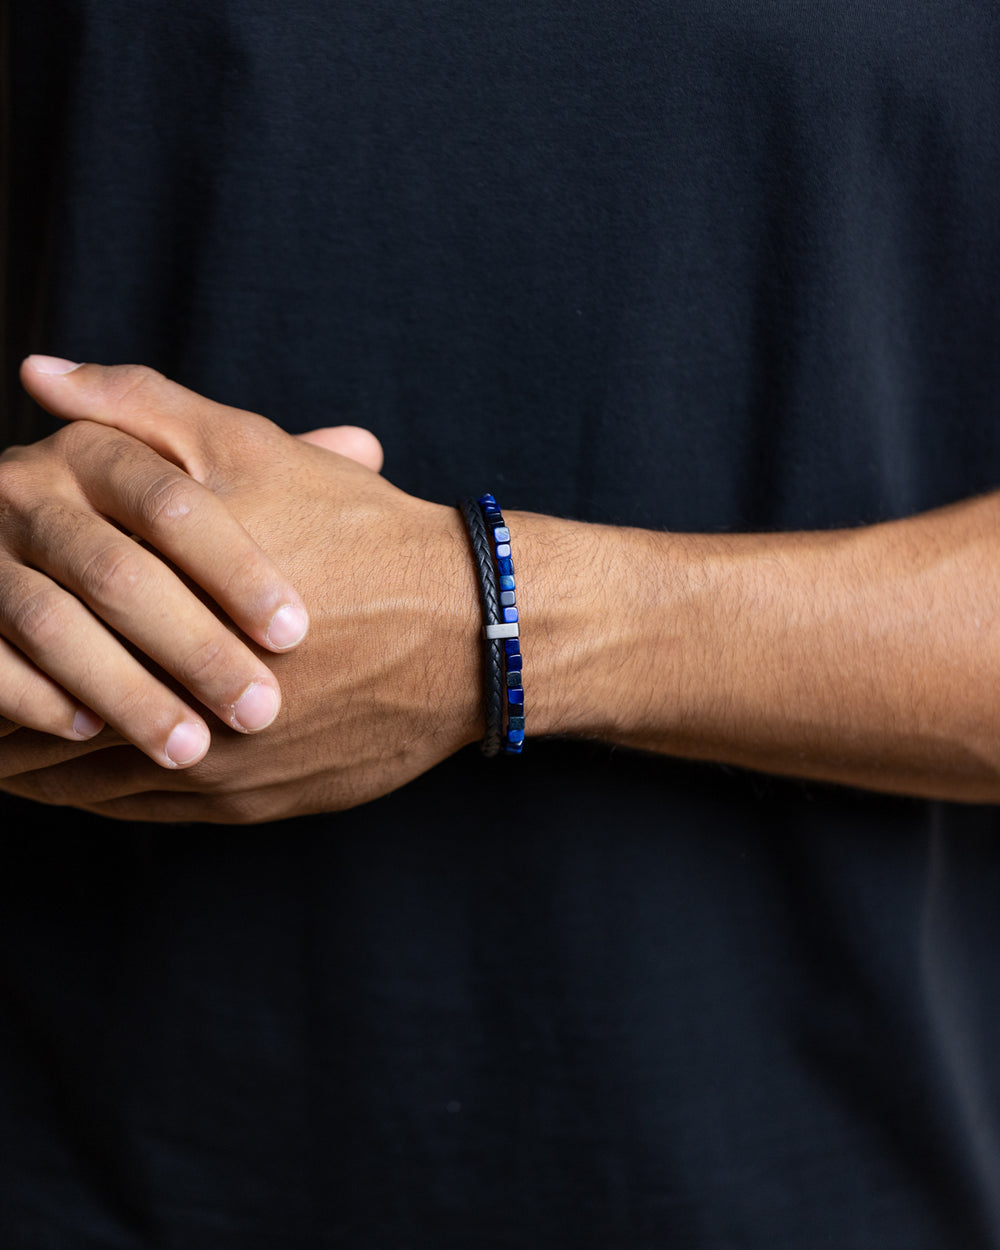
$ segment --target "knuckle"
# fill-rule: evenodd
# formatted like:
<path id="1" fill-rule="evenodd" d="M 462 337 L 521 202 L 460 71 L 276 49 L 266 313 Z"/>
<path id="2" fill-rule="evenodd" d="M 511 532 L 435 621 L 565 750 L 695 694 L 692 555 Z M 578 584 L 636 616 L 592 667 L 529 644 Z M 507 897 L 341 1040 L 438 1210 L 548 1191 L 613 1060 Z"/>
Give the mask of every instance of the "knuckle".
<path id="1" fill-rule="evenodd" d="M 214 636 L 201 641 L 187 654 L 177 675 L 185 684 L 203 685 L 214 684 L 222 674 L 232 674 L 236 667 L 232 660 L 229 647 L 225 641 Z"/>
<path id="2" fill-rule="evenodd" d="M 47 650 L 65 636 L 65 624 L 62 618 L 61 608 L 64 596 L 55 586 L 45 586 L 26 591 L 21 597 L 12 602 L 5 600 L 6 614 L 14 641 L 27 645 L 32 650 Z"/>
<path id="3" fill-rule="evenodd" d="M 68 722 L 61 708 L 50 708 L 40 696 L 37 684 L 25 680 L 4 684 L 3 715 L 17 726 L 41 727 L 46 717 L 49 722 L 43 726 L 49 732 L 55 731 L 62 725 Z"/>
<path id="4" fill-rule="evenodd" d="M 142 402 L 155 395 L 165 380 L 162 374 L 146 365 L 122 365 L 106 369 L 101 376 L 105 402 L 115 406 L 134 405 L 137 401 Z"/>
<path id="5" fill-rule="evenodd" d="M 28 459 L 5 459 L 0 464 L 0 523 L 6 531 L 22 531 L 25 527 L 25 519 L 38 510 L 45 494 L 52 491 L 52 473 L 46 474 L 44 490 L 40 489 L 39 478 Z"/>
<path id="6" fill-rule="evenodd" d="M 84 596 L 89 602 L 105 605 L 134 600 L 142 591 L 147 580 L 138 551 L 134 544 L 116 541 L 95 552 L 83 561 L 78 572 L 79 585 Z"/>
<path id="7" fill-rule="evenodd" d="M 191 479 L 173 470 L 161 474 L 142 487 L 136 506 L 137 516 L 151 529 L 161 529 L 185 518 L 193 511 L 196 503 L 195 485 Z"/>
<path id="8" fill-rule="evenodd" d="M 11 516 L 11 532 L 18 535 L 26 551 L 37 555 L 52 548 L 54 537 L 57 542 L 64 541 L 65 513 L 63 507 L 56 501 L 45 498 L 40 499 L 36 497 L 32 499 L 25 498 L 17 512 L 16 520 Z"/>
<path id="9" fill-rule="evenodd" d="M 52 435 L 50 440 L 53 450 L 59 454 L 60 458 L 69 463 L 73 463 L 98 448 L 102 449 L 108 441 L 108 432 L 106 427 L 87 421 L 72 421 L 63 426 Z"/>
<path id="10" fill-rule="evenodd" d="M 24 491 L 26 474 L 24 462 L 19 458 L 11 457 L 8 451 L 0 460 L 0 506 L 5 506 L 10 502 L 18 500 Z"/>

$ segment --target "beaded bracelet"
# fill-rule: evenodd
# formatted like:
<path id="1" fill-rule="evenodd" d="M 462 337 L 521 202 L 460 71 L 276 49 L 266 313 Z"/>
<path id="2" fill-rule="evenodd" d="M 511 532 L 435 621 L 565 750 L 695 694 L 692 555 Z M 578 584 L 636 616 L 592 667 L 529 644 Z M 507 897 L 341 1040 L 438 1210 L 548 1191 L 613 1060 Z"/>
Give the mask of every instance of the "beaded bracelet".
<path id="1" fill-rule="evenodd" d="M 492 536 L 498 582 L 501 622 L 492 632 L 486 627 L 487 638 L 502 638 L 504 650 L 504 685 L 506 700 L 506 713 L 504 737 L 504 749 L 506 754 L 518 754 L 522 752 L 525 734 L 524 695 L 522 680 L 522 658 L 519 642 L 519 616 L 516 604 L 515 578 L 511 551 L 509 530 L 493 495 L 486 492 L 478 500 L 488 532 Z"/>

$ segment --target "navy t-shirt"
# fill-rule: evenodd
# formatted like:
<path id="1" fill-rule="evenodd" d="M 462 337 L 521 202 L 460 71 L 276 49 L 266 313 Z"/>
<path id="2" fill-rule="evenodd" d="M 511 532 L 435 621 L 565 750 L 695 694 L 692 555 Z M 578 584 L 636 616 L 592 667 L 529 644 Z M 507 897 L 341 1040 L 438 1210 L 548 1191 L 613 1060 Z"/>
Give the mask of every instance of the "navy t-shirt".
<path id="1" fill-rule="evenodd" d="M 2 25 L 5 80 L 4 411 L 10 439 L 44 434 L 47 420 L 17 393 L 15 362 L 30 349 L 101 362 L 144 361 L 217 400 L 263 412 L 294 431 L 344 421 L 372 427 L 386 447 L 386 476 L 408 491 L 443 502 L 488 488 L 504 505 L 611 523 L 694 531 L 830 527 L 875 522 L 995 488 L 1000 477 L 1000 14 L 992 0 L 847 5 L 838 0 L 517 3 L 282 0 L 12 0 Z M 1000 1246 L 1000 827 L 995 810 L 877 796 L 571 742 L 530 740 L 520 761 L 485 761 L 471 748 L 395 794 L 353 811 L 252 828 L 129 826 L 4 798 L 0 808 L 0 1244 L 13 1250 L 269 1250 L 497 1247 L 971 1250 Z"/>

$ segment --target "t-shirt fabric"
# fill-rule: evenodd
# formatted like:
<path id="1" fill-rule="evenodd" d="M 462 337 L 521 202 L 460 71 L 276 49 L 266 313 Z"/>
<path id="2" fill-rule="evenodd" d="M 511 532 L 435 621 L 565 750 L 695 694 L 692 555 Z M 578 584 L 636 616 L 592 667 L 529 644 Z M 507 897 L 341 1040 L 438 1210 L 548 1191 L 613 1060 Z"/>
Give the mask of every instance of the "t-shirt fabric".
<path id="1" fill-rule="evenodd" d="M 971 496 L 1000 483 L 1000 10 L 989 0 L 872 4 L 709 1 L 511 4 L 209 0 L 14 0 L 5 13 L 4 418 L 9 439 L 40 437 L 47 420 L 17 392 L 15 362 L 30 349 L 84 360 L 145 362 L 214 399 L 262 412 L 293 431 L 343 422 L 370 426 L 385 445 L 387 478 L 440 503 L 492 489 L 503 508 L 689 532 L 861 525 Z M 128 825 L 5 798 L 0 809 L 0 1244 L 11 1250 L 203 1250 L 631 1248 L 965 1250 L 1000 1246 L 1000 830 L 995 809 L 880 796 L 567 741 L 530 739 L 520 760 L 484 761 L 473 747 L 390 796 L 352 811 L 248 828 Z"/>

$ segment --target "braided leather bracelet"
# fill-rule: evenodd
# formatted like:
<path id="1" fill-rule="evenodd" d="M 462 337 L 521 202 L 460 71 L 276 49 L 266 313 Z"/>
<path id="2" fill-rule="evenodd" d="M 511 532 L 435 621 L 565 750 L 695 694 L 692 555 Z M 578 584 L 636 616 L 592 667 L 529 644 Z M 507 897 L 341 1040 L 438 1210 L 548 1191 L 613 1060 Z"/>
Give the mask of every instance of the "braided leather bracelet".
<path id="1" fill-rule="evenodd" d="M 480 747 L 485 756 L 494 756 L 499 752 L 503 734 L 503 692 L 504 688 L 502 639 L 491 637 L 485 632 L 489 626 L 500 623 L 499 595 L 493 548 L 480 505 L 475 499 L 462 499 L 458 505 L 466 524 L 476 571 L 484 622 L 485 647 L 484 658 L 484 677 L 486 716 L 486 731 Z"/>
<path id="2" fill-rule="evenodd" d="M 459 505 L 468 529 L 476 567 L 484 616 L 486 692 L 486 734 L 482 743 L 483 754 L 496 755 L 502 742 L 506 754 L 521 754 L 524 740 L 524 695 L 522 681 L 522 659 L 519 642 L 519 623 L 509 531 L 494 497 L 485 493 L 475 501 L 464 498 Z"/>

